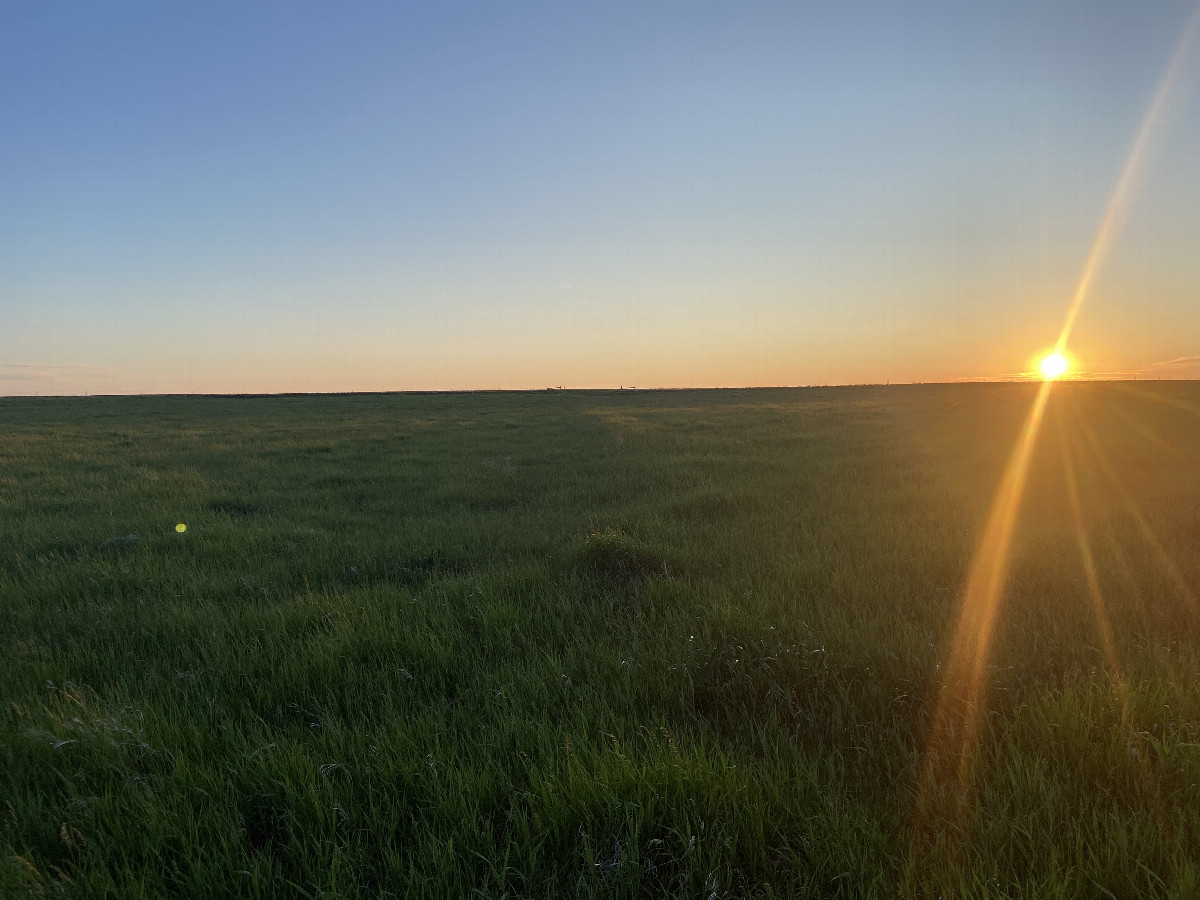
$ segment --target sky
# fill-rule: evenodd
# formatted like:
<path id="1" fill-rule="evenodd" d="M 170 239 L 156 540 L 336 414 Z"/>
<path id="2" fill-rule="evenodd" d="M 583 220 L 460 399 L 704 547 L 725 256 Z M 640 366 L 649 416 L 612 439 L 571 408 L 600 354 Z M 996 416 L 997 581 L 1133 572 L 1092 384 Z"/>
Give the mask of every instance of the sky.
<path id="1" fill-rule="evenodd" d="M 0 2 L 0 394 L 165 393 L 749 386 L 998 379 L 1029 371 L 1055 341 L 1110 199 L 1196 2 L 1063 2 L 499 3 Z M 1107 377 L 1200 377 L 1200 48 L 1189 47 L 1182 59 L 1067 348 L 1076 371 Z"/>

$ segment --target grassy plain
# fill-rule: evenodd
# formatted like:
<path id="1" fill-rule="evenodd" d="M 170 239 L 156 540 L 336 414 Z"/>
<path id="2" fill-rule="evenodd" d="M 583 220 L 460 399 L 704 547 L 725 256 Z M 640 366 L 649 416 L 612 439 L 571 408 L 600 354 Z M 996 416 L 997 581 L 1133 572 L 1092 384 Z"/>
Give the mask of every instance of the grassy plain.
<path id="1" fill-rule="evenodd" d="M 1017 527 L 1011 573 L 991 643 L 972 766 L 930 771 L 924 756 L 975 542 L 1036 386 L 980 385 L 742 391 L 190 398 L 0 399 L 0 896 L 651 897 L 1200 897 L 1200 384 L 1056 384 Z M 1063 459 L 1071 460 L 1092 567 L 1085 567 Z"/>

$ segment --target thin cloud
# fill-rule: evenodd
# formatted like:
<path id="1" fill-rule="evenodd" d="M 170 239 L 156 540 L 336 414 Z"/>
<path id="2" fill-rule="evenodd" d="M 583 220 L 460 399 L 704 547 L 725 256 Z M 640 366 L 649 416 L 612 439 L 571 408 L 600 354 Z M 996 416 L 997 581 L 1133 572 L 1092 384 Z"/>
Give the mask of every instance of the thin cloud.
<path id="1" fill-rule="evenodd" d="M 995 376 L 962 376 L 951 380 L 957 383 L 1032 382 L 1040 382 L 1044 377 L 1041 372 L 1030 371 L 1026 372 L 1007 373 Z M 1073 371 L 1059 379 L 1063 381 L 1099 381 L 1128 380 L 1136 378 L 1140 372 L 1125 372 Z"/>
<path id="2" fill-rule="evenodd" d="M 0 382 L 42 384 L 52 384 L 60 382 L 67 378 L 83 376 L 103 379 L 111 377 L 106 371 L 90 366 L 51 366 L 35 364 L 7 363 L 0 361 Z"/>
<path id="3" fill-rule="evenodd" d="M 1187 379 L 1200 378 L 1200 354 L 1190 356 L 1183 356 L 1157 362 L 1139 371 L 1139 375 L 1144 377 L 1168 379 Z"/>
<path id="4" fill-rule="evenodd" d="M 1165 366 L 1175 366 L 1200 364 L 1200 355 L 1196 356 L 1184 356 L 1154 363 L 1150 368 Z"/>

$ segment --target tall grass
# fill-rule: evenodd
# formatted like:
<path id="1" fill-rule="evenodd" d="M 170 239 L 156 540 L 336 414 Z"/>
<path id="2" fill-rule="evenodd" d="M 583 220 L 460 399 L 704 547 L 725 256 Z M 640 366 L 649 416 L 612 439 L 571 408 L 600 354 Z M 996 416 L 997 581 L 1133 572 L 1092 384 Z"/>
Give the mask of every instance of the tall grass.
<path id="1" fill-rule="evenodd" d="M 948 776 L 918 797 L 931 717 L 977 534 L 1032 393 L 1021 385 L 696 392 L 0 400 L 0 896 L 651 897 L 1183 897 L 1200 895 L 1200 386 L 1057 384 L 1018 526 L 1011 576 L 990 653 L 981 731 L 969 784 Z M 1063 445 L 1070 451 L 1116 659 L 1107 658 L 1064 487 Z"/>

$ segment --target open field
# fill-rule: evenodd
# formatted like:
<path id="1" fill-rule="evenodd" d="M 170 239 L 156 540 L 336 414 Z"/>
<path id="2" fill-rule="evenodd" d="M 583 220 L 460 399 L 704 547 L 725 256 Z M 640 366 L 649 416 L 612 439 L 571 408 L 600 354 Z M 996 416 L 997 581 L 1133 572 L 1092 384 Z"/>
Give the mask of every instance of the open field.
<path id="1" fill-rule="evenodd" d="M 952 765 L 926 752 L 968 572 L 989 506 L 1037 385 L 978 385 L 740 391 L 195 398 L 0 399 L 0 896 L 651 897 L 1200 897 L 1200 384 L 1055 384 L 1015 532 L 1010 576 L 990 641 L 977 732 Z"/>

